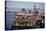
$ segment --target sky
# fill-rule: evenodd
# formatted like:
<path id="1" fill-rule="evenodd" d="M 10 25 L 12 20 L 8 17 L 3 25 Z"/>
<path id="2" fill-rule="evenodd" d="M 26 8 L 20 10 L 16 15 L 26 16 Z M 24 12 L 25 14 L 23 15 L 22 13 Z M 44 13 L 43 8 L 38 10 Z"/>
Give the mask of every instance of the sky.
<path id="1" fill-rule="evenodd" d="M 44 3 L 40 3 L 36 2 L 35 3 L 33 2 L 29 2 L 17 1 L 7 1 L 6 6 L 8 8 L 34 8 L 34 3 L 36 6 L 36 8 L 46 8 L 44 6 L 46 5 Z"/>

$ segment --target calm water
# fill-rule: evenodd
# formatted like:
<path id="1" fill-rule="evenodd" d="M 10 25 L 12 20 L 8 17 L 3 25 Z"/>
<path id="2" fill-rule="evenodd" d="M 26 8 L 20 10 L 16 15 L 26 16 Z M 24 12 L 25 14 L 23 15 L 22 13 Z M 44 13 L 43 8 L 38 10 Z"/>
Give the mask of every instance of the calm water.
<path id="1" fill-rule="evenodd" d="M 11 27 L 11 25 L 14 20 L 16 15 L 15 12 L 6 12 L 6 29 L 10 29 Z"/>

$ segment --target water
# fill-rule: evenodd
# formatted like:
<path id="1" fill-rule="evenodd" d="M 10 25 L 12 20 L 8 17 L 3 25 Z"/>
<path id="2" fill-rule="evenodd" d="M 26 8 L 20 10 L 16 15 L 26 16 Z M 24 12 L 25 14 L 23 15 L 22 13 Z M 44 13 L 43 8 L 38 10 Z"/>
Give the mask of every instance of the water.
<path id="1" fill-rule="evenodd" d="M 6 28 L 8 31 L 11 27 L 12 22 L 15 20 L 15 16 L 16 16 L 15 12 L 8 12 L 10 11 L 6 12 Z"/>

